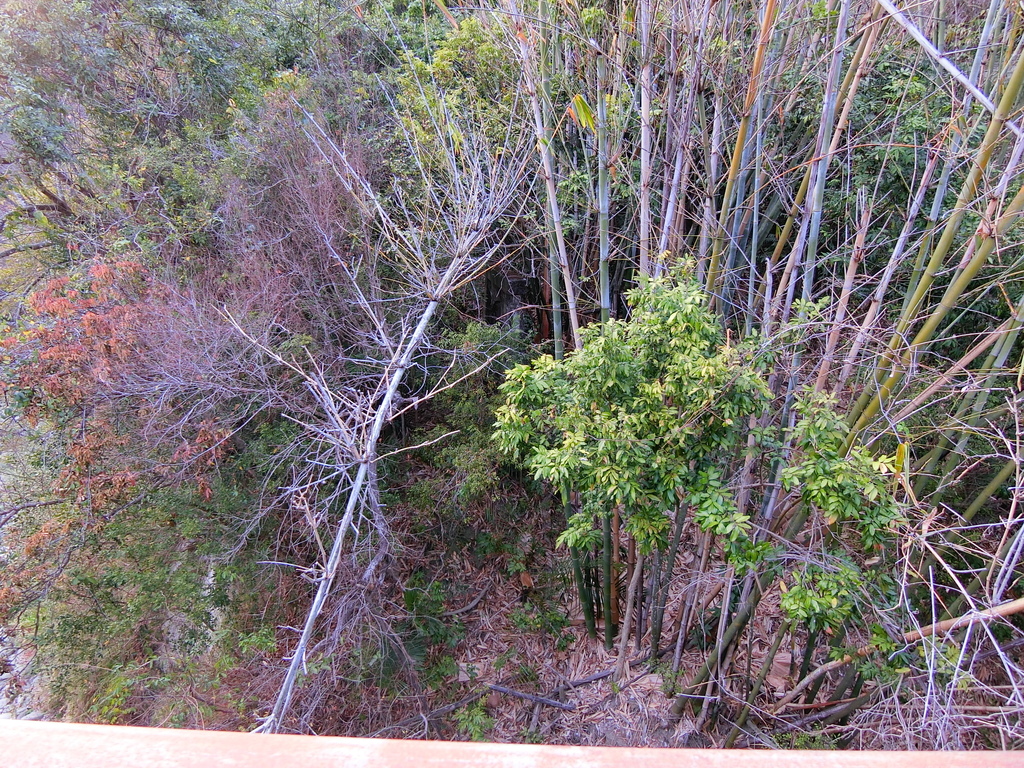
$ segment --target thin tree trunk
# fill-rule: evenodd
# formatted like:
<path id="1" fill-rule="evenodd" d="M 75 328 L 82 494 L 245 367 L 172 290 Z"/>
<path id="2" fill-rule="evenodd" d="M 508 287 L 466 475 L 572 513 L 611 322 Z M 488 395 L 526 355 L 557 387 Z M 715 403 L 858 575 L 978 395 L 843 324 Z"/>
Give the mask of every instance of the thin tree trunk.
<path id="1" fill-rule="evenodd" d="M 634 607 L 636 596 L 643 572 L 644 556 L 638 553 L 628 590 L 626 607 L 620 639 L 618 658 L 613 679 L 617 681 L 623 676 L 628 658 L 628 648 Z"/>
<path id="2" fill-rule="evenodd" d="M 405 373 L 424 338 L 427 327 L 437 308 L 439 301 L 433 300 L 427 304 L 412 335 L 408 338 L 389 368 L 385 380 L 390 381 L 378 404 L 362 449 L 356 476 L 349 491 L 344 513 L 335 530 L 335 535 L 328 560 L 320 577 L 317 589 L 277 698 L 270 714 L 256 731 L 275 734 L 281 726 L 292 699 L 296 679 L 305 662 L 305 655 L 320 615 L 333 586 L 340 563 L 346 533 L 352 526 L 354 515 L 360 500 L 370 467 L 376 461 L 377 445 L 382 429 L 392 412 L 392 404 Z"/>

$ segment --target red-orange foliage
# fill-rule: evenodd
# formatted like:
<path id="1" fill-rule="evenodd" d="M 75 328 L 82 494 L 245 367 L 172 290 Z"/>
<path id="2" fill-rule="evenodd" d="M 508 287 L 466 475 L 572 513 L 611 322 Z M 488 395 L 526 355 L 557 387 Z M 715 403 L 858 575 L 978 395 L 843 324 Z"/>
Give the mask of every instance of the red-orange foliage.
<path id="1" fill-rule="evenodd" d="M 160 352 L 176 355 L 164 288 L 139 261 L 126 261 L 96 261 L 78 277 L 62 276 L 51 280 L 28 299 L 26 318 L 0 341 L 5 360 L 0 391 L 24 419 L 51 434 L 51 445 L 62 445 L 65 459 L 52 488 L 59 502 L 52 517 L 41 516 L 7 536 L 6 545 L 20 548 L 20 556 L 10 569 L 0 599 L 0 615 L 41 593 L 60 573 L 67 552 L 81 540 L 81 531 L 99 529 L 143 491 L 164 483 L 192 482 L 201 500 L 212 500 L 212 485 L 208 473 L 216 471 L 228 453 L 231 430 L 204 416 L 189 423 L 188 412 L 176 414 L 174 398 L 159 406 L 138 389 L 138 382 L 160 382 Z M 169 430 L 154 429 L 155 437 L 144 434 L 157 415 L 174 426 Z M 154 350 L 153 338 L 160 339 L 168 349 Z"/>
<path id="2" fill-rule="evenodd" d="M 153 304 L 159 293 L 148 270 L 139 261 L 94 262 L 80 282 L 66 276 L 55 278 L 30 297 L 28 304 L 34 315 L 26 329 L 3 340 L 14 360 L 11 378 L 2 385 L 8 395 L 17 392 L 24 416 L 32 423 L 46 422 L 50 429 L 65 429 L 68 462 L 59 475 L 56 491 L 97 512 L 128 497 L 145 472 L 139 460 L 151 448 L 139 444 L 137 423 L 144 406 L 119 385 L 126 375 L 145 367 L 150 356 L 144 340 L 145 323 L 159 322 L 161 312 Z M 171 464 L 190 465 L 190 475 L 212 469 L 225 457 L 230 431 L 206 420 L 196 425 L 171 458 Z M 203 497 L 209 498 L 209 482 L 198 484 Z"/>
<path id="3" fill-rule="evenodd" d="M 151 281 L 143 265 L 133 261 L 120 261 L 112 264 L 103 262 L 93 264 L 83 285 L 75 288 L 68 276 L 55 278 L 29 298 L 29 305 L 36 318 L 22 340 L 14 339 L 14 344 L 26 352 L 14 378 L 7 386 L 33 393 L 24 410 L 28 418 L 52 417 L 56 411 L 79 408 L 116 376 L 118 370 L 140 352 L 136 343 L 142 307 L 151 297 Z"/>

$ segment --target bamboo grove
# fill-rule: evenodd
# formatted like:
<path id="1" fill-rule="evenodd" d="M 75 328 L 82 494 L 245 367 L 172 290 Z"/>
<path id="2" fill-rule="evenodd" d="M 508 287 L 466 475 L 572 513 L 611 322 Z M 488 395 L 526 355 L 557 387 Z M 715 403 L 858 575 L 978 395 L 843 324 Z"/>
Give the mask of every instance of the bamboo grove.
<path id="1" fill-rule="evenodd" d="M 8 421 L 57 434 L 67 458 L 46 501 L 6 492 L 0 527 L 31 542 L 29 560 L 114 524 L 127 508 L 188 486 L 196 508 L 230 497 L 237 534 L 206 580 L 280 514 L 274 561 L 292 558 L 302 606 L 274 649 L 273 684 L 244 722 L 263 731 L 309 726 L 318 696 L 292 721 L 296 691 L 368 637 L 389 636 L 379 596 L 402 566 L 396 517 L 384 502 L 399 454 L 442 444 L 455 430 L 415 446 L 403 426 L 423 406 L 501 368 L 497 409 L 487 412 L 486 443 L 558 510 L 557 553 L 568 574 L 564 606 L 613 660 L 614 685 L 628 685 L 629 669 L 657 669 L 667 682 L 670 718 L 719 746 L 764 743 L 811 727 L 878 747 L 1020 747 L 1024 706 L 1020 418 L 1024 305 L 1020 216 L 1024 210 L 1024 13 L 1006 0 L 935 0 L 912 6 L 885 0 L 639 0 L 635 3 L 501 0 L 465 8 L 432 3 L 295 3 L 284 9 L 120 3 L 78 42 L 38 3 L 5 10 L 3 192 L 5 281 L 3 387 Z M 5 609 L 44 599 L 71 557 L 57 556 L 0 592 Z M 482 344 L 446 344 L 444 324 L 461 311 L 502 329 Z M 235 458 L 270 436 L 284 444 L 255 468 Z M 478 298 L 496 283 L 519 286 L 497 311 Z M 225 479 L 230 464 L 256 488 L 245 504 Z M 51 507 L 86 511 L 57 522 L 37 515 Z M 73 22 L 88 4 L 60 6 Z"/>
<path id="2" fill-rule="evenodd" d="M 943 3 L 903 10 L 890 3 L 641 3 L 635 5 L 502 7 L 516 40 L 538 143 L 538 171 L 548 226 L 555 357 L 510 375 L 498 435 L 537 475 L 551 480 L 565 504 L 579 596 L 592 636 L 599 618 L 608 649 L 621 642 L 618 672 L 621 676 L 632 630 L 647 659 L 670 658 L 674 672 L 700 609 L 721 605 L 702 664 L 683 673 L 673 713 L 709 718 L 709 702 L 730 693 L 731 660 L 766 594 L 780 591 L 783 615 L 759 676 L 743 680 L 746 703 L 723 742 L 733 744 L 758 696 L 774 655 L 792 633 L 803 634 L 800 678 L 808 679 L 818 647 L 858 644 L 908 651 L 912 631 L 889 622 L 934 622 L 1007 602 L 1008 592 L 985 592 L 994 577 L 1005 590 L 1017 566 L 1013 531 L 964 568 L 964 535 L 979 514 L 1015 501 L 1017 384 L 1011 354 L 1020 322 L 1019 251 L 1013 234 L 1021 207 L 1019 108 L 1024 67 L 1015 12 L 995 4 L 963 10 L 972 32 L 953 38 Z M 798 686 L 806 706 L 822 701 L 820 722 L 843 722 L 872 698 L 863 692 L 865 671 L 832 664 L 839 677 Z M 662 347 L 643 330 L 649 301 L 666 299 L 661 282 L 685 261 L 716 319 L 690 317 L 670 299 Z M 714 324 L 721 335 L 697 355 L 706 362 L 734 346 L 729 383 L 671 362 L 690 334 Z M 701 438 L 659 434 L 648 420 L 635 432 L 621 412 L 642 419 L 650 406 L 624 379 L 631 373 L 657 389 L 655 399 Z M 734 388 L 758 369 L 771 406 L 754 413 L 731 406 Z M 902 574 L 899 594 L 886 611 L 871 572 L 882 561 Z M 668 494 L 642 493 L 629 481 L 669 472 Z M 666 623 L 666 597 L 675 578 L 688 584 L 680 607 Z M 624 332 L 610 317 L 630 317 L 640 347 L 618 346 Z M 559 314 L 567 315 L 575 352 L 558 349 Z M 693 565 L 681 568 L 677 556 L 682 536 L 695 542 Z M 654 291 L 629 306 L 620 287 L 632 282 Z M 743 426 L 731 440 L 714 436 L 715 420 Z M 959 634 L 960 663 L 969 665 L 970 644 L 991 642 Z M 890 640 L 870 639 L 869 627 L 877 621 Z M 908 68 L 882 86 L 895 60 Z M 567 235 L 564 209 L 576 205 Z"/>

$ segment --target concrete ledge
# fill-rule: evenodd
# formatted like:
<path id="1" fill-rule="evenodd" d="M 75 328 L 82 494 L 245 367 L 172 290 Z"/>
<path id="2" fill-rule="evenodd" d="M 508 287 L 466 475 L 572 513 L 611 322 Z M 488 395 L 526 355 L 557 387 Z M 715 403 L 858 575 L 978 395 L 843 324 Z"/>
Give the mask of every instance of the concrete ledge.
<path id="1" fill-rule="evenodd" d="M 943 765 L 955 768 L 1024 768 L 1024 754 L 1000 752 L 950 753 L 810 752 L 786 751 L 641 749 L 358 739 L 162 729 L 0 720 L 0 766 L 7 768 L 151 768 L 225 766 L 260 768 L 439 768 L 443 766 L 514 768 L 936 768 Z"/>

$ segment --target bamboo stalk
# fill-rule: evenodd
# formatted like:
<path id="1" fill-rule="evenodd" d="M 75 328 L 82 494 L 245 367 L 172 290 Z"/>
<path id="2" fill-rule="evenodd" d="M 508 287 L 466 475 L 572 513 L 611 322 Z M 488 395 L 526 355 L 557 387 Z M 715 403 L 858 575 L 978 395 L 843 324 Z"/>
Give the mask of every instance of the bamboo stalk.
<path id="1" fill-rule="evenodd" d="M 737 638 L 750 620 L 763 592 L 772 577 L 768 574 L 761 574 L 756 578 L 750 595 L 741 605 L 729 626 L 721 633 L 716 645 L 706 656 L 704 664 L 693 674 L 684 690 L 675 700 L 670 711 L 673 717 L 680 717 L 698 689 L 706 683 L 716 668 L 723 651 Z"/>
<path id="2" fill-rule="evenodd" d="M 853 289 L 855 275 L 864 257 L 864 247 L 873 207 L 866 202 L 866 192 L 862 187 L 858 192 L 858 198 L 861 202 L 862 213 L 859 223 L 853 249 L 848 262 L 843 284 L 833 320 L 833 327 L 828 337 L 815 383 L 815 391 L 822 391 L 829 373 L 834 354 L 846 317 L 846 312 Z"/>
<path id="3" fill-rule="evenodd" d="M 609 259 L 610 249 L 609 228 L 610 194 L 607 106 L 607 67 L 604 53 L 598 53 L 596 62 L 598 94 L 596 130 L 598 161 L 598 195 L 599 237 L 599 282 L 601 322 L 605 324 L 610 318 L 611 303 L 609 281 Z"/>
<path id="4" fill-rule="evenodd" d="M 699 69 L 695 67 L 689 79 L 678 128 L 670 133 L 677 146 L 671 182 L 668 187 L 667 201 L 663 218 L 659 248 L 660 252 L 668 252 L 675 236 L 675 222 L 680 199 L 685 199 L 684 191 L 686 190 L 692 153 L 686 150 L 698 100 L 697 91 L 700 82 Z M 695 60 L 699 62 L 705 57 L 711 14 L 711 0 L 704 0 L 700 17 L 703 22 L 700 26 L 697 45 L 693 54 Z M 671 76 L 675 82 L 675 70 Z M 673 5 L 673 14 L 677 8 Z"/>
<path id="5" fill-rule="evenodd" d="M 851 0 L 842 0 L 836 30 L 832 59 L 825 88 L 824 103 L 815 150 L 815 158 L 811 172 L 814 178 L 812 182 L 810 216 L 806 219 L 808 230 L 806 252 L 804 258 L 802 298 L 805 302 L 811 300 L 818 255 L 817 251 L 823 209 L 825 184 L 833 152 L 832 147 L 823 155 L 826 137 L 832 136 L 838 95 L 839 75 L 842 64 L 845 38 Z"/>
<path id="6" fill-rule="evenodd" d="M 657 589 L 652 590 L 651 647 L 652 658 L 657 658 L 659 654 L 662 629 L 667 602 L 679 546 L 684 532 L 688 524 L 685 508 L 677 508 L 674 533 L 664 560 L 663 573 L 659 573 L 659 583 Z"/>
<path id="7" fill-rule="evenodd" d="M 955 454 L 963 451 L 969 435 L 981 420 L 991 389 L 1003 368 L 1024 324 L 1024 293 L 1015 308 L 1014 315 L 990 336 L 998 334 L 998 339 L 992 351 L 981 367 L 979 373 L 982 377 L 977 386 L 965 395 L 952 420 L 959 437 L 951 453 Z M 952 439 L 953 429 L 942 429 L 935 446 L 922 463 L 921 482 L 932 473 L 945 453 Z M 943 478 L 949 477 L 952 469 L 948 462 L 942 473 Z M 969 409 L 972 414 L 963 425 L 962 419 Z M 915 484 L 915 494 L 920 487 Z M 937 506 L 939 502 L 935 500 L 932 505 Z M 902 412 L 910 413 L 905 407 Z"/>
<path id="8" fill-rule="evenodd" d="M 894 353 L 924 302 L 925 297 L 951 248 L 970 203 L 974 199 L 978 185 L 991 160 L 1003 127 L 1024 84 L 1024 55 L 1020 55 L 998 106 L 993 113 L 988 129 L 976 154 L 950 217 L 910 300 L 896 325 L 889 344 L 890 353 Z M 852 444 L 855 435 L 877 411 L 894 386 L 902 380 L 903 375 L 884 358 L 876 365 L 875 380 L 881 383 L 876 394 L 867 389 L 850 412 L 851 436 L 847 444 Z M 929 340 L 940 322 L 953 306 L 948 302 L 957 300 L 969 281 L 957 279 L 947 290 L 942 300 L 903 355 L 901 362 L 906 364 L 919 345 Z M 982 265 L 977 253 L 968 267 L 971 279 Z M 985 259 L 996 245 L 992 237 L 985 237 L 986 242 L 977 252 L 986 251 Z M 1001 235 L 1016 216 L 1006 217 L 1013 207 L 1012 203 L 1000 220 L 1003 225 Z"/>
<path id="9" fill-rule="evenodd" d="M 933 152 L 930 156 L 906 215 L 905 221 L 886 266 L 872 294 L 869 306 L 861 323 L 854 341 L 846 357 L 834 391 L 837 394 L 851 374 L 859 353 L 866 341 L 877 316 L 891 280 L 901 262 L 907 244 L 914 227 L 914 222 L 920 211 L 939 158 L 938 153 Z"/>
<path id="10" fill-rule="evenodd" d="M 846 126 L 852 104 L 866 70 L 870 54 L 880 33 L 881 26 L 875 19 L 876 7 L 867 20 L 869 27 L 867 34 L 862 35 L 848 67 L 846 76 L 839 90 L 839 100 L 844 101 L 844 108 L 833 132 L 828 151 L 830 156 L 836 151 Z M 774 294 L 766 291 L 764 297 L 764 313 L 765 319 L 762 332 L 767 336 L 771 333 L 781 310 L 791 305 L 793 293 L 789 285 L 803 250 L 803 244 L 797 243 L 791 250 Z M 807 159 L 803 178 L 796 194 L 766 270 L 769 275 L 780 260 L 812 183 L 815 156 L 813 149 Z M 800 233 L 805 235 L 806 229 L 801 226 Z"/>
<path id="11" fill-rule="evenodd" d="M 734 726 L 728 735 L 723 745 L 724 750 L 731 748 L 739 735 L 766 679 L 771 670 L 774 659 L 783 641 L 791 626 L 791 621 L 783 621 L 776 633 L 772 643 L 762 662 L 762 666 L 746 699 L 745 704 L 737 718 Z"/>
<path id="12" fill-rule="evenodd" d="M 907 367 L 916 353 L 931 340 L 938 327 L 994 250 L 997 241 L 1017 220 L 1024 207 L 1024 189 L 1021 189 L 1007 206 L 992 231 L 986 229 L 982 241 L 971 261 L 948 288 L 937 306 L 901 357 L 900 363 Z M 848 447 L 852 444 L 857 433 L 862 430 L 878 411 L 905 374 L 904 370 L 896 369 L 886 379 L 854 425 L 847 440 Z M 1024 66 L 1020 71 L 1024 78 Z M 1024 55 L 1020 61 L 1024 65 Z"/>
<path id="13" fill-rule="evenodd" d="M 715 191 L 720 180 L 720 168 L 722 160 L 721 149 L 724 118 L 724 105 L 721 93 L 716 91 L 714 95 L 714 110 L 709 143 L 705 145 L 706 157 L 705 162 L 708 169 L 708 180 L 704 197 L 702 221 L 700 229 L 698 255 L 697 279 L 706 284 L 709 256 L 715 230 Z M 700 93 L 698 101 L 698 106 L 702 132 L 706 130 L 706 117 L 705 100 Z"/>
<path id="14" fill-rule="evenodd" d="M 625 614 L 621 633 L 618 656 L 613 679 L 619 681 L 624 673 L 628 657 L 628 646 L 634 607 L 639 584 L 644 570 L 644 557 L 643 553 L 638 553 L 631 580 L 628 588 Z"/>
<path id="15" fill-rule="evenodd" d="M 317 622 L 333 586 L 340 564 L 346 534 L 352 525 L 356 509 L 361 499 L 369 470 L 376 458 L 377 445 L 384 425 L 391 413 L 391 405 L 413 356 L 418 350 L 439 302 L 433 299 L 424 307 L 415 330 L 398 352 L 389 371 L 389 383 L 377 407 L 364 445 L 357 472 L 349 491 L 343 515 L 337 526 L 329 557 L 321 575 L 298 642 L 292 654 L 288 669 L 270 714 L 256 730 L 265 733 L 276 733 L 290 705 L 298 673 L 304 666 L 306 652 Z"/>
<path id="16" fill-rule="evenodd" d="M 528 34 L 520 25 L 515 36 L 523 65 L 524 81 L 532 112 L 538 151 L 540 155 L 542 176 L 547 194 L 547 202 L 551 217 L 551 225 L 555 239 L 555 250 L 564 283 L 565 297 L 575 350 L 582 348 L 574 278 L 570 267 L 555 179 L 554 162 L 551 150 L 551 133 L 545 125 L 538 92 L 538 76 L 535 58 Z M 509 12 L 512 18 L 522 18 L 517 9 L 513 8 Z"/>
<path id="17" fill-rule="evenodd" d="M 740 168 L 753 109 L 759 89 L 767 48 L 775 18 L 777 0 L 767 0 L 753 63 L 741 120 L 726 181 L 726 185 L 712 247 L 705 283 L 706 290 L 710 296 L 713 308 L 720 306 L 717 289 L 721 259 L 732 201 L 733 191 Z"/>
<path id="18" fill-rule="evenodd" d="M 579 550 L 575 547 L 570 550 L 575 580 L 577 584 L 577 592 L 580 599 L 585 624 L 588 636 L 593 639 L 597 637 L 593 595 L 589 585 L 587 576 L 585 572 Z M 572 510 L 569 485 L 564 482 L 561 489 L 561 497 L 564 513 L 567 520 L 572 515 Z"/>
<path id="19" fill-rule="evenodd" d="M 691 577 L 691 585 L 687 593 L 686 601 L 679 615 L 677 633 L 677 639 L 673 659 L 672 672 L 678 672 L 681 656 L 682 648 L 685 643 L 685 637 L 689 632 L 693 614 L 693 607 L 696 601 L 696 590 L 697 582 L 696 578 Z M 708 532 L 703 532 L 701 540 L 701 555 L 697 570 L 697 575 L 704 574 L 709 560 L 712 535 Z"/>
<path id="20" fill-rule="evenodd" d="M 612 596 L 612 583 L 613 579 L 612 566 L 612 547 L 617 546 L 617 542 L 613 542 L 611 514 L 603 515 L 602 524 L 603 539 L 602 560 L 602 595 L 605 626 L 604 638 L 605 648 L 609 650 L 613 649 L 616 627 Z"/>
<path id="21" fill-rule="evenodd" d="M 650 276 L 651 206 L 650 202 L 652 171 L 652 136 L 651 105 L 653 93 L 653 70 L 651 44 L 651 0 L 638 0 L 640 40 L 641 72 L 640 84 L 641 102 L 640 192 L 639 229 L 639 271 L 642 276 Z"/>
<path id="22" fill-rule="evenodd" d="M 1004 618 L 1024 611 L 1024 597 L 1003 604 L 979 611 L 973 611 L 963 615 L 931 624 L 916 630 L 905 632 L 902 637 L 902 642 L 909 644 L 914 643 L 926 637 L 945 634 L 977 622 L 988 621 L 994 618 Z M 824 675 L 857 659 L 865 657 L 875 650 L 875 644 L 868 644 L 845 656 L 822 665 L 805 677 L 773 707 L 772 714 L 777 713 L 793 701 L 809 686 Z"/>

